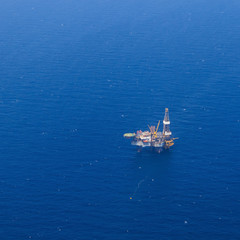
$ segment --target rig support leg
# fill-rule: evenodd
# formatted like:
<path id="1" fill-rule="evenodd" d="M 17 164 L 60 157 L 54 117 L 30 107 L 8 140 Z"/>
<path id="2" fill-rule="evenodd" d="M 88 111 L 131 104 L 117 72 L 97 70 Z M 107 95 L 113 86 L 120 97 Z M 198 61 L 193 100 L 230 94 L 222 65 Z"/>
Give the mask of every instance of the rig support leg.
<path id="1" fill-rule="evenodd" d="M 161 150 L 163 149 L 159 148 L 155 150 L 158 152 L 156 153 L 161 153 L 163 151 Z"/>

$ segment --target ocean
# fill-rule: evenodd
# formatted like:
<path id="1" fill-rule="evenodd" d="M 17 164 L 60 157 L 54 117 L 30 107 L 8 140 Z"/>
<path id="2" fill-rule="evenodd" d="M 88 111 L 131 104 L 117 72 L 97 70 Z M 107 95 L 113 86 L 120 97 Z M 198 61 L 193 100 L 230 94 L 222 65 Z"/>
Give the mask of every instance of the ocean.
<path id="1" fill-rule="evenodd" d="M 21 239 L 130 240 L 177 240 L 181 239 L 192 240 L 234 240 L 240 239 L 240 147 L 240 80 L 240 2 L 236 0 L 191 1 L 139 0 L 118 1 L 102 0 L 16 1 L 2 0 L 0 11 L 0 159 L 0 240 Z M 161 131 L 165 107 L 169 108 L 172 134 L 179 138 L 171 149 L 160 154 L 144 149 L 141 153 L 123 137 L 124 133 L 147 129 L 147 125 L 155 125 L 161 119 Z"/>

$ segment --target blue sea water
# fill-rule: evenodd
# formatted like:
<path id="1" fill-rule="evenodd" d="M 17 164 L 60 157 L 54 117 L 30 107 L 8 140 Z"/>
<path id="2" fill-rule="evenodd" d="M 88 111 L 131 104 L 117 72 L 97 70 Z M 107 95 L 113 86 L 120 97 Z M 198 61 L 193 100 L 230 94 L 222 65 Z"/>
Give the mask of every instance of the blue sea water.
<path id="1" fill-rule="evenodd" d="M 127 239 L 136 240 L 223 239 L 240 240 L 240 180 L 239 176 L 240 164 L 240 105 L 240 2 L 236 0 L 193 1 L 137 0 L 120 1 L 100 0 L 18 1 L 2 0 L 0 11 L 0 159 L 0 239 L 35 239 L 118 240 Z M 172 133 L 179 139 L 170 151 L 159 154 L 145 150 L 140 153 L 122 136 L 125 132 L 147 129 L 147 124 L 154 124 L 163 119 L 165 107 L 169 107 Z"/>

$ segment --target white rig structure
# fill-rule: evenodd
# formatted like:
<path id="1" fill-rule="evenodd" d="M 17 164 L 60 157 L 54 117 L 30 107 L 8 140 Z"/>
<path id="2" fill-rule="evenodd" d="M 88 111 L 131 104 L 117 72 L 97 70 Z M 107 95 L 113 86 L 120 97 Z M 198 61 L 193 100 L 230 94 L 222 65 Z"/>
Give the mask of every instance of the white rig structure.
<path id="1" fill-rule="evenodd" d="M 139 150 L 140 152 L 143 147 L 149 147 L 154 148 L 157 152 L 161 152 L 164 149 L 168 149 L 172 146 L 174 145 L 173 139 L 174 140 L 178 138 L 172 138 L 172 133 L 170 130 L 170 125 L 169 112 L 168 108 L 165 108 L 165 114 L 163 122 L 163 131 L 161 132 L 158 131 L 160 123 L 160 121 L 159 121 L 156 129 L 155 126 L 148 126 L 150 131 L 146 131 L 142 132 L 143 131 L 139 130 L 135 133 L 128 133 L 124 134 L 125 139 L 126 138 L 133 138 L 132 143 L 132 145 L 134 145 L 138 146 L 138 152 Z"/>

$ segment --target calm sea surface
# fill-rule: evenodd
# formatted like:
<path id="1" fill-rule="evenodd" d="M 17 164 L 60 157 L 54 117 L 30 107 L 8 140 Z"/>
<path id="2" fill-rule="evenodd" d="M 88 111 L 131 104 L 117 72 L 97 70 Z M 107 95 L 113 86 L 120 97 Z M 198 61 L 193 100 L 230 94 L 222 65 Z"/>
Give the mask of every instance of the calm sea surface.
<path id="1" fill-rule="evenodd" d="M 189 1 L 141 0 L 116 1 L 102 0 L 7 1 L 2 0 L 0 11 L 0 218 L 0 240 L 38 239 L 64 240 L 68 239 L 85 240 L 170 240 L 213 240 L 240 240 L 240 105 L 240 0 Z M 179 139 L 170 151 L 158 154 L 146 150 L 140 153 L 122 135 L 126 132 L 146 129 L 148 124 L 156 125 L 158 120 L 163 120 L 165 106 L 170 109 L 171 131 Z"/>

